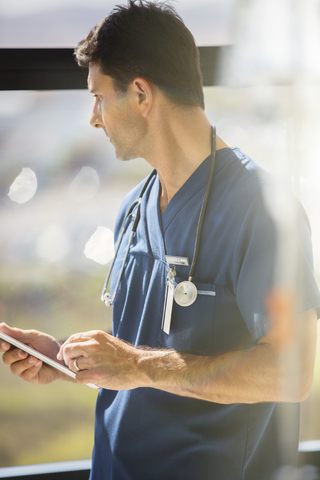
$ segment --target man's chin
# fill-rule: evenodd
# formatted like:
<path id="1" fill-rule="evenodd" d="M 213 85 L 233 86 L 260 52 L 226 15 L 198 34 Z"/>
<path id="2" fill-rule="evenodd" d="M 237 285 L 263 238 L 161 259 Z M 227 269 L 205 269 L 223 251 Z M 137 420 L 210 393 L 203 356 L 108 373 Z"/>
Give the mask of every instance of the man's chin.
<path id="1" fill-rule="evenodd" d="M 117 159 L 117 160 L 122 161 L 128 161 L 133 160 L 140 157 L 137 156 L 126 154 L 122 152 L 117 152 L 119 151 L 115 150 L 115 155 Z"/>

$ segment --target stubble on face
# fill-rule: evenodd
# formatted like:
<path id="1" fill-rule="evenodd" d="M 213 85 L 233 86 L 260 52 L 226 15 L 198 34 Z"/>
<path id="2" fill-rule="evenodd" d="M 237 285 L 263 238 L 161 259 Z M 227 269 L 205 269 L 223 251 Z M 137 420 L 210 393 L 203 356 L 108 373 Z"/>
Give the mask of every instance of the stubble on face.
<path id="1" fill-rule="evenodd" d="M 122 89 L 118 89 L 113 78 L 102 73 L 98 64 L 91 64 L 89 68 L 88 86 L 90 91 L 99 99 L 97 110 L 97 123 L 104 131 L 106 135 L 114 146 L 117 159 L 124 161 L 142 156 L 143 148 L 143 137 L 145 133 L 145 125 L 137 107 L 137 98 L 132 88 L 132 85 L 129 85 L 126 92 Z M 91 123 L 95 126 L 95 119 Z"/>

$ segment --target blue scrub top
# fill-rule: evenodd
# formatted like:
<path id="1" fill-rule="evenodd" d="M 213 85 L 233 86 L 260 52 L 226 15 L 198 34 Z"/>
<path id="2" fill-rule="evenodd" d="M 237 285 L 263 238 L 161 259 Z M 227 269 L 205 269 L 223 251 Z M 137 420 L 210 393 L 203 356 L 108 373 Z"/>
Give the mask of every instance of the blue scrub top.
<path id="1" fill-rule="evenodd" d="M 160 184 L 157 175 L 152 179 L 143 197 L 141 205 L 141 218 L 129 254 L 114 305 L 114 335 L 137 346 L 144 345 L 154 348 L 169 348 L 198 355 L 214 355 L 251 346 L 270 328 L 264 305 L 266 294 L 273 287 L 277 249 L 277 231 L 264 202 L 264 187 L 274 182 L 273 177 L 238 148 L 217 150 L 215 171 L 203 231 L 199 258 L 194 278 L 197 288 L 209 294 L 198 295 L 196 302 L 187 308 L 174 304 L 169 335 L 162 331 L 161 326 L 168 267 L 165 254 L 189 258 L 190 264 L 193 257 L 197 227 L 209 171 L 210 157 L 203 162 L 172 199 L 161 216 L 159 207 Z M 98 397 L 96 411 L 95 442 L 91 480 L 118 480 L 268 480 L 281 463 L 295 460 L 298 442 L 298 404 L 286 406 L 272 403 L 226 405 L 182 397 L 151 388 L 139 388 L 134 390 L 117 392 L 101 389 Z M 313 273 L 309 222 L 300 204 L 296 233 L 299 271 L 296 287 L 300 291 L 299 310 L 303 312 L 320 306 L 320 297 Z M 284 459 L 279 443 L 279 411 L 291 414 L 290 447 Z M 120 209 L 115 231 L 115 242 L 129 206 L 138 198 L 143 182 L 126 196 Z M 130 233 L 130 226 L 124 236 L 114 267 L 111 284 L 111 293 L 118 277 Z M 177 281 L 188 279 L 189 266 L 177 266 Z"/>

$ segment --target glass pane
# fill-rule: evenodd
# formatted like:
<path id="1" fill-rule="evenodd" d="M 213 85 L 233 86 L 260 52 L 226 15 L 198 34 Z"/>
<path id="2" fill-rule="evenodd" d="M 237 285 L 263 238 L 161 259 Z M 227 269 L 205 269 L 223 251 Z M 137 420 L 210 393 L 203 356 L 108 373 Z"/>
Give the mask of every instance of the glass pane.
<path id="1" fill-rule="evenodd" d="M 116 161 L 112 147 L 101 131 L 96 131 L 88 125 L 92 99 L 86 91 L 61 91 L 57 92 L 0 92 L 0 187 L 1 191 L 0 216 L 1 223 L 0 248 L 0 319 L 13 326 L 40 329 L 62 339 L 75 332 L 111 328 L 111 311 L 100 302 L 100 295 L 107 268 L 105 262 L 109 252 L 98 250 L 93 254 L 94 260 L 84 255 L 86 244 L 99 227 L 112 230 L 119 205 L 125 193 L 151 171 L 142 159 L 126 162 Z M 218 134 L 232 145 L 236 145 L 275 173 L 294 181 L 296 189 L 308 213 L 312 225 L 316 277 L 320 280 L 320 198 L 317 194 L 319 173 L 316 144 L 320 107 L 320 90 L 318 86 L 297 90 L 293 87 L 270 87 L 233 89 L 220 87 L 205 88 L 206 112 L 211 122 L 217 124 Z M 92 454 L 95 392 L 87 387 L 61 382 L 43 387 L 28 384 L 11 375 L 8 369 L 0 362 L 0 431 L 7 434 L 0 436 L 0 467 L 88 458 Z M 312 394 L 302 407 L 301 440 L 320 438 L 320 418 L 317 411 L 320 398 L 320 371 L 317 366 Z"/>
<path id="2" fill-rule="evenodd" d="M 82 0 L 32 0 L 13 0 L 9 2 L 2 2 L 0 6 L 0 47 L 72 47 L 82 40 L 93 26 L 110 13 L 115 4 L 127 2 L 115 2 L 111 0 L 93 0 L 89 1 Z M 232 10 L 235 0 L 184 0 L 174 4 L 177 10 L 194 35 L 198 45 L 218 45 L 231 43 L 232 17 Z"/>
<path id="3" fill-rule="evenodd" d="M 0 248 L 0 320 L 21 328 L 40 329 L 62 340 L 73 333 L 95 329 L 110 330 L 112 311 L 99 300 L 107 268 L 106 261 L 110 254 L 110 246 L 101 250 L 91 243 L 91 252 L 84 254 L 87 243 L 95 233 L 103 236 L 108 230 L 112 231 L 118 208 L 123 196 L 149 172 L 150 168 L 141 160 L 124 164 L 115 159 L 113 148 L 101 131 L 95 131 L 88 123 L 92 105 L 91 95 L 87 91 L 29 92 L 0 92 L 0 219 L 1 223 Z M 0 361 L 0 431 L 6 435 L 0 435 L 0 467 L 90 458 L 93 442 L 94 409 L 97 392 L 87 387 L 61 382 L 43 387 L 26 383 L 13 376 Z"/>
<path id="4" fill-rule="evenodd" d="M 320 197 L 318 193 L 319 188 L 320 168 L 318 157 L 318 127 L 320 119 L 320 86 L 303 84 L 299 86 L 283 87 L 228 88 L 218 87 L 205 89 L 207 114 L 212 122 L 216 122 L 218 134 L 231 145 L 239 147 L 276 175 L 281 177 L 290 184 L 301 201 L 308 215 L 311 225 L 314 258 L 315 274 L 319 286 L 320 284 Z M 309 398 L 302 403 L 300 441 L 320 439 L 320 417 L 319 413 L 320 393 L 320 339 L 318 334 L 318 344 L 313 387 Z"/>

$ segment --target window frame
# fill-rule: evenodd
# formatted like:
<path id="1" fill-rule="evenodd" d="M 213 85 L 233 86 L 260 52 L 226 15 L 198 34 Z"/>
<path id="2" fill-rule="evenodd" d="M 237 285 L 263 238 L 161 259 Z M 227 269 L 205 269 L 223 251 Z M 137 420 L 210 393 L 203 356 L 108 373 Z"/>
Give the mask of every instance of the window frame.
<path id="1" fill-rule="evenodd" d="M 73 56 L 74 48 L 0 48 L 0 91 L 31 90 L 71 90 L 87 88 L 87 70 L 78 66 Z M 45 464 L 33 466 L 0 468 L 0 478 L 5 479 L 13 478 L 30 479 L 36 475 L 38 480 L 52 480 L 56 479 L 63 480 L 80 480 L 88 478 L 90 467 L 89 463 L 80 468 L 78 462 L 65 462 L 54 464 Z M 204 87 L 223 85 L 218 74 L 218 67 L 221 58 L 231 46 L 203 46 L 198 48 L 200 56 L 200 63 Z M 320 468 L 320 441 L 315 448 L 301 445 L 308 442 L 301 442 L 298 462 L 299 466 L 309 464 L 315 465 Z"/>
<path id="2" fill-rule="evenodd" d="M 0 90 L 40 90 L 83 89 L 87 89 L 87 70 L 78 66 L 73 56 L 74 48 L 0 48 Z M 206 46 L 204 47 L 198 47 L 200 58 L 200 63 L 204 86 L 212 86 L 220 84 L 218 74 L 218 65 L 220 57 L 229 46 Z"/>

